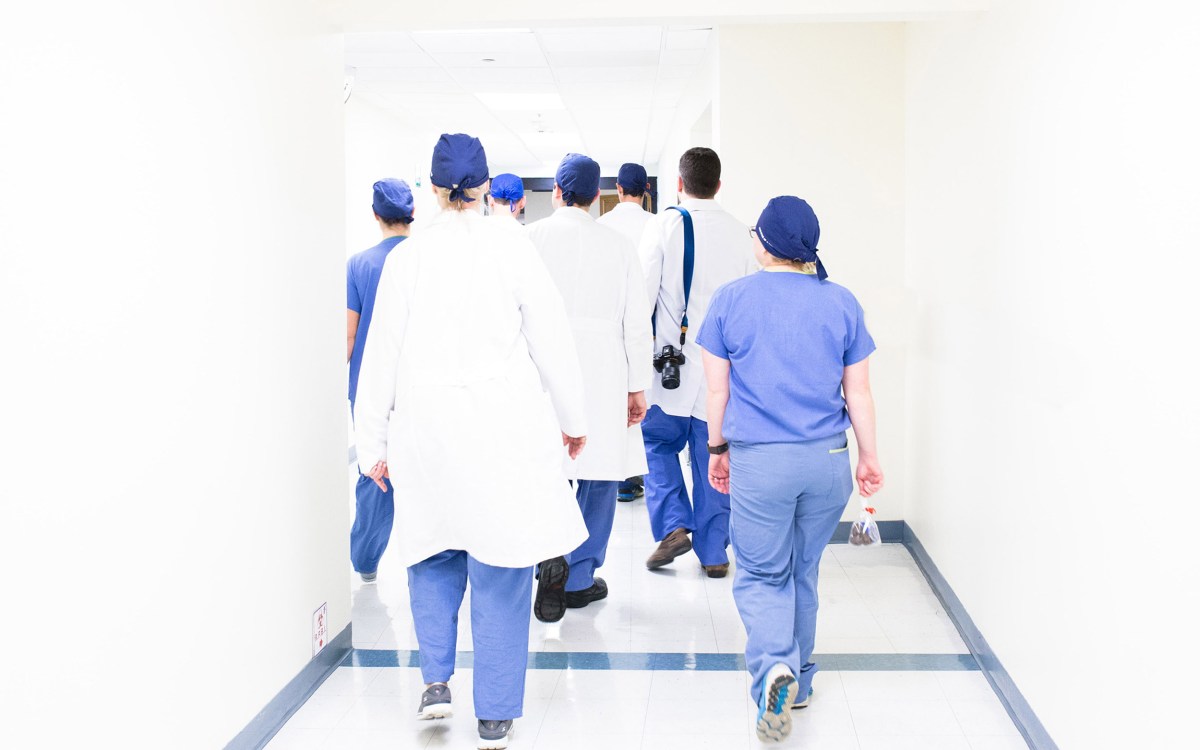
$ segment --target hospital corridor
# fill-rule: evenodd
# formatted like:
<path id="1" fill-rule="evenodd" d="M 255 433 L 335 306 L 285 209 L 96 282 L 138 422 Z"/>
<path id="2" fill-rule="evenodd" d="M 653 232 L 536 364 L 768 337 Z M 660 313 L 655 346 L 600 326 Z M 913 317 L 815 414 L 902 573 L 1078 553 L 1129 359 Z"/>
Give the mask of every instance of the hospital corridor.
<path id="1" fill-rule="evenodd" d="M 1184 750 L 1200 747 L 1194 726 L 1200 567 L 1193 543 L 1200 416 L 1195 327 L 1200 318 L 1199 6 L 1179 0 L 661 0 L 607 3 L 353 0 L 5 1 L 0 22 L 0 748 L 22 750 Z"/>

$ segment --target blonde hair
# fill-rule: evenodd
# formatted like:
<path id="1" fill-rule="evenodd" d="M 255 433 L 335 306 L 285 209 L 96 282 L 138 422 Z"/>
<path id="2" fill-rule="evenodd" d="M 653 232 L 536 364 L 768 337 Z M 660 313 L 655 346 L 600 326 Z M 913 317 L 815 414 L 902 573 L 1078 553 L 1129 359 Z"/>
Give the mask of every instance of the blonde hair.
<path id="1" fill-rule="evenodd" d="M 455 201 L 450 200 L 451 189 L 438 186 L 437 193 L 439 206 L 444 210 L 449 210 L 462 211 L 472 207 L 472 202 L 477 201 L 487 192 L 487 183 L 479 186 L 462 190 L 466 197 L 472 199 L 472 201 L 459 200 Z"/>
<path id="2" fill-rule="evenodd" d="M 767 254 L 774 262 L 768 265 L 788 265 L 793 269 L 802 273 L 809 274 L 817 274 L 817 264 L 814 262 L 805 262 L 798 259 L 787 259 L 768 253 Z"/>

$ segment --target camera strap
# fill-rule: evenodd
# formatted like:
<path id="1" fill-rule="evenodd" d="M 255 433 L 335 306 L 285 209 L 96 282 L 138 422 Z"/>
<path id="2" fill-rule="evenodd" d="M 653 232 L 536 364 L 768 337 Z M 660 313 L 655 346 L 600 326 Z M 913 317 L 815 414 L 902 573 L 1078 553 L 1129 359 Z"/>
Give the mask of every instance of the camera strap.
<path id="1" fill-rule="evenodd" d="M 688 326 L 687 308 L 689 304 L 693 273 L 695 248 L 693 223 L 689 212 L 681 206 L 670 206 L 667 210 L 677 210 L 683 218 L 684 236 L 683 279 L 684 306 L 681 319 L 681 325 L 680 348 L 685 345 Z M 656 335 L 656 322 L 657 304 L 652 317 L 652 327 Z"/>

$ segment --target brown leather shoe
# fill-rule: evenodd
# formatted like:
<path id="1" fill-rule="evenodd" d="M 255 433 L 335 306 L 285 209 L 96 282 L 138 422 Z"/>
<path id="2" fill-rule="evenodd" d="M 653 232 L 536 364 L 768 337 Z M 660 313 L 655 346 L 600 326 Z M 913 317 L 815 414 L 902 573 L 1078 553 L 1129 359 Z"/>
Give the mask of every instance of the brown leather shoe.
<path id="1" fill-rule="evenodd" d="M 660 543 L 654 552 L 646 561 L 646 567 L 651 570 L 659 568 L 670 563 L 677 557 L 688 552 L 693 548 L 686 529 L 678 528 L 665 537 Z"/>
<path id="2" fill-rule="evenodd" d="M 708 577 L 717 579 L 726 577 L 729 569 L 729 563 L 723 563 L 725 564 L 711 565 L 705 565 L 703 567 Z"/>

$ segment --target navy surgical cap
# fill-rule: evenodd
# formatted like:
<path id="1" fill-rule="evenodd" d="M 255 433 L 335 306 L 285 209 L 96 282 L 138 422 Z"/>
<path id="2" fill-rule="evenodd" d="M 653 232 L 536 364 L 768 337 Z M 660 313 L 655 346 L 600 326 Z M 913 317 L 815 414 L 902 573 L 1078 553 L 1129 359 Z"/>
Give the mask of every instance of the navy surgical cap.
<path id="1" fill-rule="evenodd" d="M 515 209 L 515 204 L 524 197 L 524 191 L 522 179 L 514 174 L 504 173 L 491 178 L 490 193 L 494 198 L 510 201 L 510 210 Z"/>
<path id="2" fill-rule="evenodd" d="M 488 179 L 488 169 L 485 151 L 479 139 L 465 134 L 442 134 L 434 150 L 431 171 L 431 181 L 433 185 L 451 189 L 449 200 L 470 202 L 475 199 L 467 198 L 464 191 L 484 184 Z"/>
<path id="3" fill-rule="evenodd" d="M 564 157 L 556 173 L 555 180 L 561 189 L 564 203 L 569 206 L 573 206 L 578 199 L 589 201 L 595 197 L 599 191 L 600 167 L 598 163 L 590 158 L 580 154 L 570 153 Z"/>
<path id="4" fill-rule="evenodd" d="M 627 192 L 631 190 L 640 191 L 644 191 L 648 186 L 646 169 L 641 165 L 634 163 L 626 163 L 621 166 L 617 178 L 617 184 L 621 186 Z"/>
<path id="5" fill-rule="evenodd" d="M 382 219 L 392 222 L 403 220 L 411 221 L 413 216 L 414 201 L 410 187 L 405 181 L 393 178 L 386 178 L 373 184 L 373 209 L 375 214 Z"/>
<path id="6" fill-rule="evenodd" d="M 817 255 L 820 230 L 816 215 L 807 202 L 795 196 L 780 196 L 771 199 L 761 214 L 754 229 L 759 240 L 770 254 L 785 259 L 816 263 L 818 279 L 823 280 L 829 276 Z"/>

